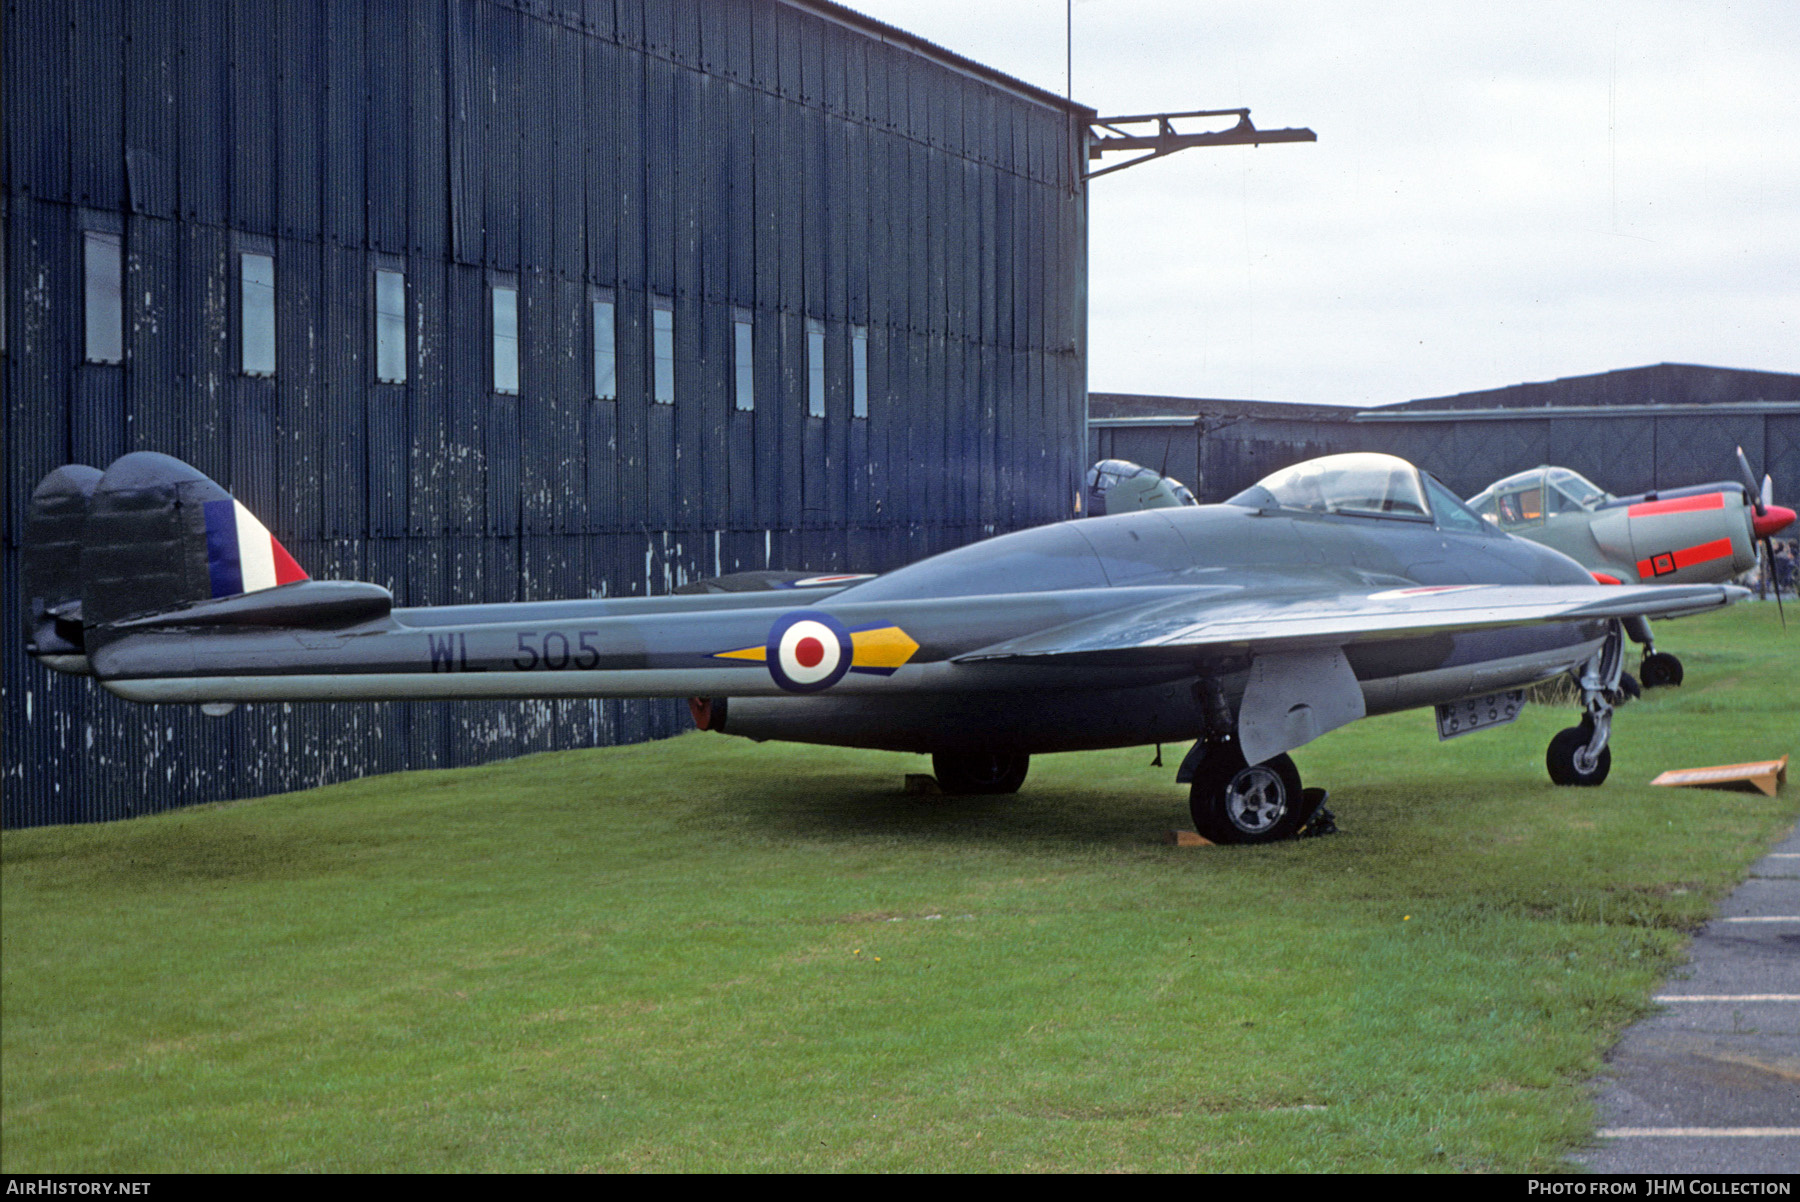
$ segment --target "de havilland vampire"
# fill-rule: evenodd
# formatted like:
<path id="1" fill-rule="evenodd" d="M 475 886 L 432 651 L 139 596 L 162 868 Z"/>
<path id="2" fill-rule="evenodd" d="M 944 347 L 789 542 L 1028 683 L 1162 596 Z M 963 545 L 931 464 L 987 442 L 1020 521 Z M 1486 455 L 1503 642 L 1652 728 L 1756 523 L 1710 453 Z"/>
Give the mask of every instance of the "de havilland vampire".
<path id="1" fill-rule="evenodd" d="M 1597 785 L 1607 775 L 1612 708 L 1621 699 L 1621 620 L 1709 611 L 1745 594 L 1726 585 L 1603 586 L 1563 554 L 1496 529 L 1430 476 L 1391 455 L 1341 454 L 1285 468 L 1223 504 L 1156 509 L 1061 523 L 990 538 L 872 578 L 754 572 L 705 582 L 686 595 L 402 609 L 376 584 L 312 581 L 254 516 L 202 473 L 166 455 L 135 451 L 108 468 L 64 467 L 44 478 L 31 501 L 22 567 L 28 647 L 48 667 L 91 674 L 109 691 L 136 702 L 201 704 L 216 713 L 234 703 L 455 698 L 687 697 L 700 728 L 749 737 L 928 753 L 947 793 L 1014 792 L 1033 754 L 1196 739 L 1180 770 L 1199 832 L 1216 842 L 1264 842 L 1291 836 L 1311 818 L 1289 751 L 1364 715 L 1435 705 L 1442 738 L 1516 717 L 1526 686 L 1570 672 L 1582 693 L 1582 721 L 1551 740 L 1546 765 L 1558 784 Z"/>

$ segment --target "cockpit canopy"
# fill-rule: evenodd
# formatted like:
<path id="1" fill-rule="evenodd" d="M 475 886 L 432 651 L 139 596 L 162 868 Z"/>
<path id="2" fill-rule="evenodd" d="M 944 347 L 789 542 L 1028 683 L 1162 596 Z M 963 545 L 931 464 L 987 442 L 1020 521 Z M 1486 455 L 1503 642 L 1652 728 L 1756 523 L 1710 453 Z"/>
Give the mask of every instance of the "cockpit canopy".
<path id="1" fill-rule="evenodd" d="M 1593 511 L 1612 499 L 1612 495 L 1574 471 L 1562 467 L 1541 465 L 1507 477 L 1493 484 L 1469 501 L 1471 507 L 1505 530 L 1541 525 L 1545 520 L 1566 513 Z"/>
<path id="2" fill-rule="evenodd" d="M 1303 462 L 1276 472 L 1230 499 L 1229 504 L 1265 509 L 1274 508 L 1430 523 L 1447 530 L 1482 532 L 1487 529 L 1472 510 L 1433 477 L 1397 456 L 1371 452 L 1360 452 L 1327 456 Z"/>
<path id="3" fill-rule="evenodd" d="M 1430 519 L 1419 472 L 1409 463 L 1395 456 L 1375 453 L 1347 453 L 1314 459 L 1277 471 L 1231 499 L 1230 503 L 1266 507 L 1272 503 L 1281 508 L 1327 513 L 1349 513 L 1370 516 L 1395 516 Z"/>

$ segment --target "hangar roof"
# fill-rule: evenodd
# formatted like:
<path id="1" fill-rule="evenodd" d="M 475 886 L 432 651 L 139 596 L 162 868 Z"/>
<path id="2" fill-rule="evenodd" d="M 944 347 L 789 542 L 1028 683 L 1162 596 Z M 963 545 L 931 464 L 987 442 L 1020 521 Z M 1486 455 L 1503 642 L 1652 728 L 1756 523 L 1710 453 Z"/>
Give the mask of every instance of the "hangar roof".
<path id="1" fill-rule="evenodd" d="M 1382 408 L 1383 413 L 1425 410 L 1622 405 L 1699 405 L 1769 401 L 1800 401 L 1800 374 L 1747 370 L 1709 366 L 1666 363 L 1416 400 Z"/>
<path id="2" fill-rule="evenodd" d="M 1089 395 L 1090 426 L 1185 425 L 1195 420 L 1224 417 L 1324 422 L 1433 420 L 1451 413 L 1492 418 L 1541 416 L 1544 409 L 1592 415 L 1692 411 L 1793 412 L 1800 403 L 1800 374 L 1668 363 L 1409 401 L 1372 409 L 1280 402 L 1095 392 Z"/>
<path id="3" fill-rule="evenodd" d="M 886 43 L 909 50 L 950 69 L 997 85 L 1035 102 L 1091 120 L 1097 115 L 1097 110 L 967 58 L 917 35 L 827 0 L 781 0 L 781 2 L 808 11 Z"/>

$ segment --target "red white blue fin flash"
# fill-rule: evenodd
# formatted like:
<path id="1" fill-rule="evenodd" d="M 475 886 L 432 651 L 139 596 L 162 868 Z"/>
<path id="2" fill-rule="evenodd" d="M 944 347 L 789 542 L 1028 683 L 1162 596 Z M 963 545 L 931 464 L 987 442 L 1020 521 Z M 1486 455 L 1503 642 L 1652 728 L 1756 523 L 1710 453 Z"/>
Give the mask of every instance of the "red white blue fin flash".
<path id="1" fill-rule="evenodd" d="M 260 521 L 235 499 L 207 501 L 204 506 L 207 535 L 207 546 L 212 596 L 216 598 L 251 592 L 309 579 L 308 575 Z"/>

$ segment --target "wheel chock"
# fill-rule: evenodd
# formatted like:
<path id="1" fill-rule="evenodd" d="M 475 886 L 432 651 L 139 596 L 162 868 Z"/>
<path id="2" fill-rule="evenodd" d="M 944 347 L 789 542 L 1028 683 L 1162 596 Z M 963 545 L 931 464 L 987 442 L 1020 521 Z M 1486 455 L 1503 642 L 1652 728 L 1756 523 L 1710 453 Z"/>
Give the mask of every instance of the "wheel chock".
<path id="1" fill-rule="evenodd" d="M 1179 847 L 1198 847 L 1215 846 L 1212 842 L 1193 831 L 1183 830 L 1170 830 L 1165 834 L 1164 843 Z"/>
<path id="2" fill-rule="evenodd" d="M 1787 777 L 1788 755 L 1776 760 L 1664 771 L 1649 783 L 1658 786 L 1703 787 L 1734 783 L 1748 783 L 1767 796 L 1775 796 Z"/>

